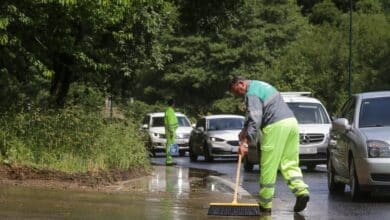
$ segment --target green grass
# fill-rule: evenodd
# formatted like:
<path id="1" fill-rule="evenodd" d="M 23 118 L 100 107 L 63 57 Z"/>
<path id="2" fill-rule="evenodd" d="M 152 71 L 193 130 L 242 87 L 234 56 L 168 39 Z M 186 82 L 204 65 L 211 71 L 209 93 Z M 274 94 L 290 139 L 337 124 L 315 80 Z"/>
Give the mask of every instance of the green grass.
<path id="1" fill-rule="evenodd" d="M 150 166 L 142 135 L 139 131 L 138 126 L 130 120 L 112 120 L 104 119 L 100 111 L 93 112 L 84 110 L 77 107 L 72 107 L 57 111 L 37 111 L 25 113 L 10 113 L 0 116 L 0 160 L 5 163 L 24 165 L 40 168 L 59 170 L 70 173 L 115 169 L 124 170 L 136 167 L 141 167 L 148 168 Z"/>

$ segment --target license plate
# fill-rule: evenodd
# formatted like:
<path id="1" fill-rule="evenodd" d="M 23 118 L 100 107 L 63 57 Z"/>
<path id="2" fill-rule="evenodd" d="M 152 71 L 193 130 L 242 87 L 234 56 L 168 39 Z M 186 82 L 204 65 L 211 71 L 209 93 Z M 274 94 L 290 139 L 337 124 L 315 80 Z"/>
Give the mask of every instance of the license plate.
<path id="1" fill-rule="evenodd" d="M 317 153 L 317 149 L 315 148 L 310 148 L 304 147 L 306 148 L 300 148 L 300 154 L 315 154 Z"/>

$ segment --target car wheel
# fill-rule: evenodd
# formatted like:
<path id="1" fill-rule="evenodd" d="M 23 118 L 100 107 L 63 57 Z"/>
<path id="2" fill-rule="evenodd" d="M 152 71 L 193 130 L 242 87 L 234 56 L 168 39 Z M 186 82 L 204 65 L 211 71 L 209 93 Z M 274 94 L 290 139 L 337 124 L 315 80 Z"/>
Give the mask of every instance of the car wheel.
<path id="1" fill-rule="evenodd" d="M 187 151 L 184 150 L 179 150 L 179 155 L 181 156 L 185 156 L 185 152 Z"/>
<path id="2" fill-rule="evenodd" d="M 210 155 L 210 151 L 208 146 L 206 142 L 204 145 L 204 153 L 205 161 L 209 162 L 213 161 L 214 158 Z"/>
<path id="3" fill-rule="evenodd" d="M 189 146 L 189 157 L 191 162 L 196 162 L 198 158 L 198 155 L 194 153 L 192 144 L 191 143 L 190 141 Z"/>
<path id="4" fill-rule="evenodd" d="M 352 200 L 355 201 L 359 200 L 360 199 L 364 196 L 368 194 L 368 192 L 365 192 L 361 191 L 358 180 L 356 172 L 356 169 L 353 157 L 351 157 L 350 164 L 349 175 L 350 173 L 350 191 L 351 189 L 350 195 Z"/>
<path id="5" fill-rule="evenodd" d="M 248 172 L 253 171 L 254 164 L 250 163 L 247 155 L 245 156 L 244 156 L 243 160 L 244 170 Z"/>
<path id="6" fill-rule="evenodd" d="M 327 175 L 328 189 L 330 193 L 339 193 L 344 192 L 345 188 L 345 184 L 343 183 L 338 183 L 336 182 L 334 177 L 335 175 L 333 166 L 332 162 L 330 158 L 328 158 L 327 161 Z"/>

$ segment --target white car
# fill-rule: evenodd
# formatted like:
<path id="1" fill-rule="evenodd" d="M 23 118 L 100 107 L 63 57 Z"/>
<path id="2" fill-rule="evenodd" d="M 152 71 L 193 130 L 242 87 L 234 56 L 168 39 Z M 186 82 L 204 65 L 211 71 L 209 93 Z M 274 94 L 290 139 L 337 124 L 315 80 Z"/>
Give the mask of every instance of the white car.
<path id="1" fill-rule="evenodd" d="M 156 152 L 165 152 L 166 142 L 165 130 L 164 123 L 164 112 L 157 112 L 155 113 L 149 113 L 144 117 L 143 122 L 142 129 L 148 132 L 149 138 L 149 149 L 154 157 Z M 175 114 L 178 120 L 178 127 L 176 131 L 176 136 L 175 143 L 179 145 L 179 152 L 180 156 L 184 156 L 186 151 L 188 151 L 188 146 L 190 133 L 192 129 L 190 121 L 184 114 L 177 112 Z"/>
<path id="2" fill-rule="evenodd" d="M 243 127 L 244 123 L 244 117 L 239 115 L 209 115 L 211 116 L 206 116 L 199 119 L 195 127 L 191 133 L 190 139 L 190 143 L 189 156 L 191 161 L 197 161 L 199 155 L 203 155 L 206 161 L 212 161 L 216 157 L 237 157 L 237 154 L 239 142 L 238 137 L 239 133 Z"/>
<path id="3" fill-rule="evenodd" d="M 310 92 L 281 92 L 282 97 L 294 114 L 299 124 L 300 134 L 300 150 L 299 154 L 300 164 L 305 166 L 310 170 L 315 168 L 317 164 L 326 164 L 327 158 L 327 141 L 329 137 L 329 132 L 331 125 L 331 121 L 325 107 L 323 105 L 318 99 L 310 96 Z M 248 154 L 248 158 L 244 158 L 244 166 L 245 170 L 252 170 L 254 164 L 259 164 L 259 150 L 254 146 L 250 146 L 251 154 Z"/>

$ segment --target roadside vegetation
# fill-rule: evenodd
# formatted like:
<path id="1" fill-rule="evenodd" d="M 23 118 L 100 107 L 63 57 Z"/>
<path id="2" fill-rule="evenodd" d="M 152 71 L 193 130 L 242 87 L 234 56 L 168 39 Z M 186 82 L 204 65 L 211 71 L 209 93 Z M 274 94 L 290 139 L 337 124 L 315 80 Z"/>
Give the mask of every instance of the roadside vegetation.
<path id="1" fill-rule="evenodd" d="M 58 109 L 34 109 L 17 112 L 10 111 L 0 116 L 0 158 L 3 163 L 15 166 L 22 165 L 43 169 L 63 171 L 69 173 L 96 172 L 108 170 L 127 170 L 131 168 L 137 168 L 146 171 L 149 167 L 148 155 L 144 146 L 143 134 L 139 131 L 139 126 L 130 118 L 111 117 L 104 112 L 101 103 L 96 103 L 95 107 L 77 104 Z M 103 101 L 102 97 L 83 97 L 85 98 Z"/>

